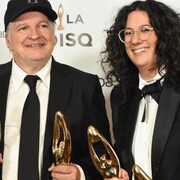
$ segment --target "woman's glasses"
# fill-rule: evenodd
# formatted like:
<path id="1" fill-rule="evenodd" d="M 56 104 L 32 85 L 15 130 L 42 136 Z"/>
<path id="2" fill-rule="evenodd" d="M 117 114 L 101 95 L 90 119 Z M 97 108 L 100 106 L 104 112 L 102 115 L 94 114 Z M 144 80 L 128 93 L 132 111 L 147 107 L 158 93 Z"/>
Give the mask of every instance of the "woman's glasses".
<path id="1" fill-rule="evenodd" d="M 130 28 L 126 28 L 119 31 L 118 35 L 120 40 L 122 41 L 120 42 L 126 43 L 126 44 L 131 42 L 133 37 L 135 33 L 136 32 L 139 36 L 142 41 L 147 40 L 150 36 L 151 32 L 154 30 L 153 27 L 152 27 L 149 25 L 145 25 L 141 26 L 137 31 L 134 31 L 134 30 Z"/>

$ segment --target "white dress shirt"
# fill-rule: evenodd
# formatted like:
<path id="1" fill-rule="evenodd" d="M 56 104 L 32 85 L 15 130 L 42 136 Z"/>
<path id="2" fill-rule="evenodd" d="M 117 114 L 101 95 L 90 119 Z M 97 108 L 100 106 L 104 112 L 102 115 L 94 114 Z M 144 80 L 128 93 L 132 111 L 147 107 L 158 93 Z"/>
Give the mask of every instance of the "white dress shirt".
<path id="1" fill-rule="evenodd" d="M 152 177 L 151 158 L 152 140 L 154 128 L 156 117 L 158 106 L 157 102 L 153 99 L 151 95 L 148 95 L 140 101 L 138 114 L 136 124 L 133 141 L 132 150 L 133 155 L 135 163 L 136 164 L 140 166 L 151 179 Z M 146 85 L 154 83 L 157 80 L 161 78 L 161 74 L 157 74 L 152 81 L 144 81 L 141 77 L 139 74 L 139 89 L 141 89 Z M 145 120 L 146 121 L 142 122 L 142 119 L 144 111 L 145 105 L 146 107 L 146 113 Z M 161 83 L 161 85 L 163 80 L 162 78 Z"/>

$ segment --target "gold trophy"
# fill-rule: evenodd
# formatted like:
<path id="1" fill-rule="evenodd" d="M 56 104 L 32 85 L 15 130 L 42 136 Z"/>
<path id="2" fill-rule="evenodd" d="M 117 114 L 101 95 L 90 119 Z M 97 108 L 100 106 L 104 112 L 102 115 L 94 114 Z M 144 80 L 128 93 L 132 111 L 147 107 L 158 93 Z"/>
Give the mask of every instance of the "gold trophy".
<path id="1" fill-rule="evenodd" d="M 55 115 L 54 129 L 53 142 L 52 147 L 52 151 L 54 156 L 55 162 L 54 160 L 55 165 L 58 165 L 62 163 L 70 163 L 71 149 L 71 138 L 70 133 L 67 127 L 66 122 L 64 115 L 60 112 L 58 110 Z M 63 136 L 63 137 L 60 136 L 64 135 Z"/>
<path id="2" fill-rule="evenodd" d="M 99 133 L 97 129 L 95 129 L 92 125 L 88 127 L 88 133 L 87 131 L 88 137 L 88 141 L 91 158 L 96 168 L 99 172 L 104 178 L 119 177 L 120 175 L 120 164 L 117 156 L 115 152 L 104 136 Z M 104 146 L 107 151 L 109 158 L 107 158 L 106 154 L 105 154 L 100 157 L 99 158 L 94 149 L 93 144 L 97 143 L 98 142 L 102 142 Z"/>
<path id="3" fill-rule="evenodd" d="M 135 180 L 151 180 L 151 179 L 139 166 L 135 164 L 132 169 L 132 170 L 134 177 Z"/>
<path id="4" fill-rule="evenodd" d="M 58 10 L 58 17 L 59 21 L 58 30 L 63 30 L 64 28 L 63 24 L 62 26 L 62 21 L 63 19 L 62 18 L 64 14 L 64 9 L 62 5 L 63 4 L 60 4 Z"/>
<path id="5" fill-rule="evenodd" d="M 111 146 L 108 142 L 98 131 L 98 130 L 91 125 L 91 126 L 88 127 L 88 141 L 91 158 L 96 168 L 99 172 L 104 178 L 118 177 L 119 179 L 120 175 L 120 164 L 117 156 L 115 152 Z M 151 180 L 151 179 L 138 165 L 134 165 L 132 169 L 134 180 Z M 111 159 L 107 159 L 106 154 L 105 154 L 100 157 L 98 157 L 92 145 L 100 141 L 101 142 L 102 142 L 110 158 Z"/>

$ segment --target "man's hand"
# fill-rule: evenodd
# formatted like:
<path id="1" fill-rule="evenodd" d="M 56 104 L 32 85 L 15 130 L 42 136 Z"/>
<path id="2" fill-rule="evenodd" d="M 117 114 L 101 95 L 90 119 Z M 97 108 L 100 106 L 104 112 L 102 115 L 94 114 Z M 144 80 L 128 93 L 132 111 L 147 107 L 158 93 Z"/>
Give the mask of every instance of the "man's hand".
<path id="1" fill-rule="evenodd" d="M 0 155 L 0 163 L 3 163 L 3 160 L 1 152 Z"/>
<path id="2" fill-rule="evenodd" d="M 51 173 L 52 179 L 55 180 L 80 180 L 80 172 L 78 168 L 75 164 L 63 164 L 55 166 L 54 164 L 48 169 Z"/>

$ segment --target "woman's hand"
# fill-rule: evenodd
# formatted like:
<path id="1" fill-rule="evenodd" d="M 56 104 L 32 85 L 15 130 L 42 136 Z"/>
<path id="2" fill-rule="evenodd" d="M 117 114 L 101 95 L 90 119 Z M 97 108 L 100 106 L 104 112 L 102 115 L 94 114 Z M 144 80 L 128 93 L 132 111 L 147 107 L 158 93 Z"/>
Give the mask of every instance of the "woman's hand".
<path id="1" fill-rule="evenodd" d="M 129 176 L 127 172 L 128 171 L 126 171 L 123 169 L 121 169 L 120 172 L 120 177 L 119 178 L 115 177 L 111 178 L 106 178 L 103 180 L 129 180 Z"/>

